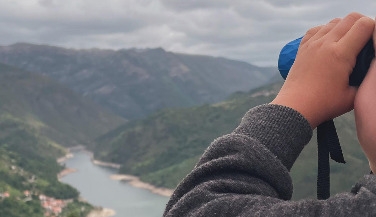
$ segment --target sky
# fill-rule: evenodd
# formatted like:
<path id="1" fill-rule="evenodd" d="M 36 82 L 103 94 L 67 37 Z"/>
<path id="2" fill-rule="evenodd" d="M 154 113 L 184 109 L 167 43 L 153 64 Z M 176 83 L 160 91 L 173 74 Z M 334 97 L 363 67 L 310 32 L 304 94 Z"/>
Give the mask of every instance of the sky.
<path id="1" fill-rule="evenodd" d="M 5 46 L 20 42 L 58 46 L 67 48 L 84 49 L 96 48 L 105 49 L 156 48 L 161 47 L 168 51 L 181 53 L 217 56 L 243 61 L 260 66 L 276 66 L 280 49 L 288 42 L 303 35 L 309 28 L 326 23 L 336 17 L 343 17 L 353 11 L 359 12 L 372 18 L 376 16 L 376 1 L 372 0 L 317 0 L 313 1 L 293 0 L 0 0 L 0 45 Z"/>

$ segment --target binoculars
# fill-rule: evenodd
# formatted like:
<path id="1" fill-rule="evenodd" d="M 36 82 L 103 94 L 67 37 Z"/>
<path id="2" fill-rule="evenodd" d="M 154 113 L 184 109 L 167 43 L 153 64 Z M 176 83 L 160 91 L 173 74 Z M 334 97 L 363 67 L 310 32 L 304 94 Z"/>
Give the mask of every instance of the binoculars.
<path id="1" fill-rule="evenodd" d="M 363 80 L 369 68 L 372 61 L 375 56 L 375 52 L 372 39 L 370 39 L 358 55 L 357 57 L 356 64 L 350 76 L 349 81 L 349 86 L 359 86 Z M 285 80 L 295 60 L 300 43 L 303 37 L 300 37 L 286 44 L 282 49 L 279 56 L 278 64 L 278 68 L 282 77 L 283 77 Z"/>

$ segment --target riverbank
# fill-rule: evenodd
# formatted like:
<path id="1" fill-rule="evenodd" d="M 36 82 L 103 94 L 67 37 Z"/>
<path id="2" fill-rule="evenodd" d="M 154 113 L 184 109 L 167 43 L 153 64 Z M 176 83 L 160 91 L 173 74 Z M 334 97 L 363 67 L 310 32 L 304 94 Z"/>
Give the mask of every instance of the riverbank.
<path id="1" fill-rule="evenodd" d="M 115 174 L 110 176 L 110 178 L 113 180 L 120 181 L 124 181 L 128 183 L 132 186 L 134 187 L 148 190 L 153 193 L 156 194 L 167 197 L 171 197 L 171 194 L 172 196 L 174 190 L 172 189 L 157 187 L 149 183 L 148 183 L 141 181 L 139 177 L 134 176 L 130 175 L 119 174 Z"/>
<path id="2" fill-rule="evenodd" d="M 69 174 L 76 172 L 78 170 L 71 168 L 64 168 L 61 172 L 57 174 L 57 177 L 59 181 L 62 177 L 63 177 Z M 69 159 L 73 157 L 74 155 L 70 152 L 68 151 L 70 150 L 67 150 L 67 154 L 64 156 L 57 159 L 57 162 L 62 165 L 63 165 L 64 162 Z"/>
<path id="3" fill-rule="evenodd" d="M 123 174 L 115 174 L 110 176 L 111 179 L 117 181 L 124 181 L 128 183 L 132 186 L 138 188 L 144 189 L 156 194 L 167 197 L 171 196 L 174 190 L 172 189 L 157 187 L 149 183 L 148 183 L 141 181 L 139 177 L 131 175 Z M 116 169 L 120 169 L 121 165 L 119 164 L 112 163 L 108 162 L 105 162 L 94 159 L 94 154 L 91 152 L 85 149 L 81 149 L 80 151 L 82 151 L 89 155 L 92 163 L 95 165 L 112 168 Z M 77 172 L 72 169 L 67 168 L 61 172 L 63 176 L 73 172 Z M 61 163 L 70 158 L 73 157 L 73 153 L 69 153 L 64 157 L 60 159 L 65 159 L 60 162 Z"/>
<path id="4" fill-rule="evenodd" d="M 171 194 L 172 196 L 174 190 L 172 189 L 157 187 L 149 183 L 148 183 L 141 181 L 139 177 L 131 175 L 123 174 L 114 174 L 109 177 L 113 180 L 120 181 L 124 181 L 128 183 L 132 186 L 134 187 L 148 190 L 153 193 L 156 194 L 167 197 L 171 197 Z M 113 168 L 118 169 L 120 169 L 121 165 L 119 164 L 112 163 L 95 160 L 92 153 L 88 152 L 91 158 L 91 160 L 95 165 Z"/>
<path id="5" fill-rule="evenodd" d="M 60 172 L 57 176 L 59 180 L 63 177 L 67 175 L 72 173 L 77 172 L 77 169 L 70 168 L 66 168 Z"/>
<path id="6" fill-rule="evenodd" d="M 68 153 L 64 156 L 60 158 L 57 159 L 57 163 L 61 164 L 67 160 L 73 157 L 73 154 L 69 152 L 70 153 Z"/>
<path id="7" fill-rule="evenodd" d="M 105 208 L 96 208 L 90 212 L 87 216 L 88 217 L 111 217 L 115 215 L 117 213 L 114 210 Z"/>
<path id="8" fill-rule="evenodd" d="M 92 156 L 91 158 L 91 162 L 92 160 L 93 164 L 100 166 L 113 168 L 118 169 L 120 169 L 121 165 L 119 164 L 112 163 L 100 161 L 99 160 L 95 160 Z"/>

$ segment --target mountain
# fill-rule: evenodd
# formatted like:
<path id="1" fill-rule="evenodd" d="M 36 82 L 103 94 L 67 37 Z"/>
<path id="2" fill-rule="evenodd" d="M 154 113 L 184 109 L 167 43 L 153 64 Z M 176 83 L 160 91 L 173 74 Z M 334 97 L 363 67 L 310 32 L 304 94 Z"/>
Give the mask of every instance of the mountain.
<path id="1" fill-rule="evenodd" d="M 177 184 L 193 167 L 208 145 L 216 138 L 232 131 L 239 123 L 246 111 L 254 106 L 270 102 L 277 95 L 282 83 L 277 83 L 265 86 L 247 93 L 238 92 L 225 101 L 219 103 L 190 108 L 161 110 L 145 119 L 136 121 L 131 121 L 103 136 L 98 139 L 98 146 L 95 151 L 95 157 L 103 160 L 122 164 L 120 172 L 140 176 L 142 180 L 164 187 L 174 188 Z M 368 172 L 368 163 L 358 144 L 354 123 L 353 114 L 349 113 L 338 118 L 335 121 L 347 164 L 343 165 L 331 162 L 332 194 L 343 191 L 348 191 L 357 179 Z M 294 182 L 294 199 L 309 197 L 315 198 L 317 167 L 317 149 L 315 135 L 298 159 L 291 172 Z"/>
<path id="2" fill-rule="evenodd" d="M 167 52 L 161 48 L 152 49 L 104 50 L 97 49 L 77 50 L 44 45 L 37 45 L 20 43 L 12 45 L 0 47 L 0 62 L 34 72 L 38 72 L 48 76 L 69 87 L 78 93 L 92 100 L 127 119 L 133 119 L 142 117 L 163 108 L 178 107 L 188 107 L 201 104 L 217 102 L 223 100 L 231 94 L 237 91 L 247 91 L 265 84 L 277 73 L 277 69 L 272 67 L 259 67 L 243 62 L 207 56 L 189 55 Z"/>
<path id="3" fill-rule="evenodd" d="M 48 77 L 25 71 L 4 64 L 0 64 L 0 115 L 4 115 L 9 114 L 36 128 L 43 135 L 60 144 L 65 146 L 88 145 L 92 143 L 95 138 L 118 126 L 124 122 L 123 118 L 111 114 L 107 111 L 89 100 L 82 97 L 58 83 L 51 80 Z"/>
<path id="4" fill-rule="evenodd" d="M 65 167 L 57 163 L 56 159 L 66 154 L 65 146 L 84 144 L 89 146 L 94 144 L 94 138 L 112 129 L 125 122 L 122 118 L 110 114 L 95 104 L 79 96 L 66 88 L 44 76 L 24 71 L 4 64 L 0 64 L 0 202 L 0 216 L 29 217 L 43 216 L 45 212 L 41 205 L 39 195 L 45 195 L 56 199 L 70 199 L 71 203 L 63 209 L 63 216 L 70 216 L 70 213 L 81 213 L 85 215 L 92 209 L 91 205 L 78 201 L 79 192 L 69 185 L 59 182 L 56 175 Z M 29 196 L 26 192 L 32 192 Z"/>

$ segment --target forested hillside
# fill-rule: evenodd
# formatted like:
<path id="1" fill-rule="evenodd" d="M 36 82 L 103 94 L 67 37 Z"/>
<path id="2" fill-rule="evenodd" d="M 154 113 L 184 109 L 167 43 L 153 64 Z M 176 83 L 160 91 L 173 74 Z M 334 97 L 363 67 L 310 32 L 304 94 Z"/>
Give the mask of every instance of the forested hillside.
<path id="1" fill-rule="evenodd" d="M 2 114 L 0 117 L 0 198 L 0 216 L 25 217 L 41 217 L 46 211 L 42 208 L 39 196 L 44 195 L 59 200 L 74 200 L 78 199 L 79 193 L 77 190 L 66 184 L 58 182 L 57 175 L 64 167 L 55 162 L 57 158 L 65 154 L 65 150 L 50 141 L 52 140 L 39 134 L 37 129 L 20 119 L 9 114 Z M 75 207 L 86 207 L 89 212 L 90 205 L 76 201 L 70 204 L 70 208 L 63 210 L 67 213 L 75 211 Z"/>
<path id="2" fill-rule="evenodd" d="M 68 185 L 58 181 L 57 174 L 65 167 L 57 163 L 56 159 L 66 154 L 65 146 L 73 146 L 81 144 L 92 145 L 94 138 L 114 128 L 125 121 L 123 119 L 114 115 L 107 114 L 105 110 L 82 98 L 55 82 L 44 76 L 24 71 L 4 64 L 0 64 L 0 216 L 25 217 L 38 217 L 43 216 L 46 210 L 42 209 L 41 195 L 68 203 L 62 211 L 67 217 L 69 213 L 85 208 L 84 213 L 90 212 L 91 205 L 77 201 L 79 194 L 77 190 Z"/>
<path id="3" fill-rule="evenodd" d="M 93 142 L 95 138 L 125 122 L 122 118 L 112 114 L 95 104 L 59 84 L 44 76 L 34 73 L 28 72 L 6 65 L 0 63 L 0 115 L 9 113 L 38 129 L 40 133 L 65 146 L 85 145 L 89 145 Z"/>
<path id="4" fill-rule="evenodd" d="M 98 145 L 95 156 L 103 160 L 122 164 L 121 172 L 141 176 L 142 180 L 161 186 L 172 188 L 191 170 L 199 157 L 210 143 L 217 137 L 230 132 L 239 124 L 241 118 L 248 109 L 257 105 L 270 102 L 278 92 L 281 82 L 246 93 L 239 93 L 235 94 L 227 100 L 220 103 L 184 109 L 167 109 L 154 114 L 143 120 L 130 122 L 123 126 L 101 137 L 98 141 Z M 353 115 L 349 113 L 335 120 L 347 164 L 342 166 L 332 161 L 332 193 L 349 190 L 359 177 L 368 172 L 368 164 L 358 144 L 355 131 Z M 316 138 L 314 137 L 304 150 L 292 170 L 295 189 L 294 198 L 315 197 L 317 166 L 317 155 Z"/>

